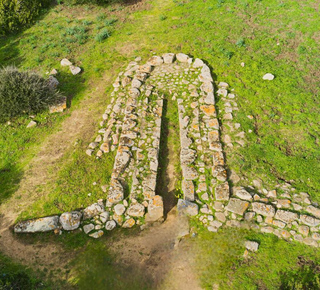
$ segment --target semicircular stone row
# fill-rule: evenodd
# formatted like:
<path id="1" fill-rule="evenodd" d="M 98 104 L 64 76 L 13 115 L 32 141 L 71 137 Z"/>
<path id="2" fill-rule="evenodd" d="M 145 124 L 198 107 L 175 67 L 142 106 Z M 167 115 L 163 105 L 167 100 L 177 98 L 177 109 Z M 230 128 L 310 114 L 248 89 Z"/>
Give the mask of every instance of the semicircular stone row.
<path id="1" fill-rule="evenodd" d="M 201 223 L 215 233 L 222 225 L 251 228 L 266 233 L 272 233 L 281 238 L 298 241 L 317 247 L 320 240 L 320 210 L 316 204 L 312 204 L 308 194 L 304 193 L 279 197 L 274 191 L 270 191 L 266 196 L 261 198 L 252 187 L 230 187 L 229 185 L 220 133 L 220 123 L 233 121 L 233 110 L 228 107 L 221 113 L 216 110 L 215 97 L 219 97 L 229 105 L 227 96 L 234 99 L 235 94 L 228 94 L 229 87 L 228 83 L 220 82 L 215 96 L 213 81 L 210 68 L 200 59 L 194 59 L 183 53 L 168 53 L 161 56 L 153 56 L 143 65 L 139 64 L 140 58 L 130 62 L 125 71 L 120 73 L 113 84 L 114 90 L 111 94 L 111 100 L 105 111 L 97 134 L 86 150 L 87 155 L 103 159 L 103 155 L 115 151 L 115 159 L 110 184 L 100 186 L 101 190 L 106 193 L 106 200 L 100 200 L 84 209 L 65 213 L 59 215 L 20 222 L 13 228 L 17 233 L 71 230 L 80 229 L 95 239 L 118 226 L 129 228 L 136 224 L 142 227 L 149 223 L 163 220 L 163 201 L 161 196 L 156 194 L 157 176 L 164 100 L 168 96 L 177 102 L 179 125 L 180 147 L 180 162 L 182 174 L 182 186 L 183 198 L 178 200 L 178 212 L 198 217 Z"/>

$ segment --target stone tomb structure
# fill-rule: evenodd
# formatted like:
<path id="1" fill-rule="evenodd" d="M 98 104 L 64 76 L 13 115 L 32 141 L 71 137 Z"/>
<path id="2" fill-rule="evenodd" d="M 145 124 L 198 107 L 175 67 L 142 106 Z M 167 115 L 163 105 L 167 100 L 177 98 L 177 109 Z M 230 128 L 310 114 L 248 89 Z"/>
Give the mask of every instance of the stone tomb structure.
<path id="1" fill-rule="evenodd" d="M 164 98 L 164 94 L 177 102 L 180 133 L 180 163 L 182 171 L 182 183 L 183 199 L 178 200 L 178 211 L 191 216 L 195 216 L 211 231 L 215 232 L 222 226 L 248 227 L 275 234 L 280 238 L 293 239 L 317 247 L 320 239 L 320 209 L 312 205 L 307 194 L 302 193 L 294 198 L 290 196 L 278 198 L 276 191 L 263 198 L 243 187 L 230 188 L 225 163 L 225 159 L 220 134 L 220 122 L 233 119 L 230 107 L 219 121 L 216 109 L 213 81 L 209 67 L 200 59 L 193 59 L 184 54 L 167 53 L 161 56 L 154 56 L 145 64 L 140 64 L 139 58 L 129 64 L 125 71 L 120 73 L 113 84 L 114 90 L 111 95 L 111 101 L 102 117 L 99 130 L 93 142 L 89 144 L 85 153 L 93 158 L 102 158 L 105 153 L 116 151 L 115 159 L 110 184 L 100 187 L 106 196 L 105 200 L 101 200 L 82 210 L 64 213 L 60 215 L 20 222 L 14 226 L 15 232 L 22 233 L 81 229 L 92 237 L 97 238 L 118 226 L 127 228 L 163 220 L 163 201 L 161 196 L 156 194 L 156 188 Z M 217 94 L 226 99 L 228 95 L 228 85 L 220 82 Z M 234 94 L 230 94 L 230 98 L 234 98 Z"/>

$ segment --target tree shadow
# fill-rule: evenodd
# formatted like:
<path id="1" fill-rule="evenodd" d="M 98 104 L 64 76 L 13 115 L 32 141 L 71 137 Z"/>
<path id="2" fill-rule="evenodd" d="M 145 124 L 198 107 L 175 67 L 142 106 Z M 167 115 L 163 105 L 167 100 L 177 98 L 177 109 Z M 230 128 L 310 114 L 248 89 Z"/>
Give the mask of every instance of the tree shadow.
<path id="1" fill-rule="evenodd" d="M 0 168 L 0 190 L 1 188 L 0 195 L 0 204 L 2 203 L 13 195 L 19 187 L 19 184 L 23 176 L 23 170 L 19 169 L 16 165 L 10 164 L 8 164 Z"/>

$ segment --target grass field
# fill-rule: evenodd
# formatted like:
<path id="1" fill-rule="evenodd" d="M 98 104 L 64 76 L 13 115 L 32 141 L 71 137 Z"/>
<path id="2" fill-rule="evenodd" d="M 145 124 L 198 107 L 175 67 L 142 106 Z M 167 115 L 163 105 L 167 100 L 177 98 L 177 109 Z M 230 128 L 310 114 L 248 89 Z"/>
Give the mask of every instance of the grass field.
<path id="1" fill-rule="evenodd" d="M 97 104 L 92 105 L 92 121 L 98 129 L 99 116 L 108 103 L 113 81 L 118 73 L 136 56 L 141 56 L 145 62 L 153 53 L 161 55 L 166 52 L 183 52 L 202 59 L 211 67 L 217 82 L 226 81 L 234 90 L 239 108 L 234 117 L 246 133 L 250 128 L 245 147 L 235 147 L 228 157 L 228 167 L 250 180 L 261 178 L 266 189 L 273 189 L 276 184 L 289 182 L 298 190 L 310 193 L 315 201 L 320 202 L 320 136 L 319 132 L 320 116 L 319 96 L 320 78 L 318 68 L 320 64 L 319 48 L 319 1 L 272 0 L 268 1 L 249 0 L 181 1 L 163 0 L 151 0 L 135 6 L 118 3 L 106 7 L 57 5 L 49 10 L 39 19 L 35 25 L 19 34 L 0 39 L 0 65 L 15 65 L 22 69 L 31 69 L 44 75 L 53 68 L 59 69 L 60 91 L 68 97 L 69 110 L 59 115 L 39 114 L 34 118 L 40 123 L 36 128 L 25 130 L 30 118 L 26 116 L 13 120 L 10 125 L 0 124 L 0 203 L 5 203 L 16 191 L 28 165 L 46 139 L 59 130 L 60 126 L 76 110 L 80 108 L 84 100 L 98 100 Z M 202 264 L 198 269 L 205 287 L 209 288 L 216 282 L 226 289 L 292 289 L 290 282 L 295 279 L 302 281 L 316 279 L 314 270 L 320 259 L 317 251 L 302 245 L 288 243 L 266 235 L 227 230 L 217 234 L 200 234 L 198 243 Z M 108 182 L 112 166 L 112 153 L 98 162 L 84 154 L 84 149 L 94 137 L 94 131 L 77 141 L 77 145 L 67 151 L 55 167 L 50 169 L 53 178 L 36 190 L 40 198 L 22 213 L 20 219 L 57 213 L 85 206 L 104 196 L 98 186 Z M 240 245 L 245 236 L 261 241 L 261 250 L 247 263 L 241 259 L 244 248 Z M 83 74 L 74 77 L 58 64 L 65 56 L 83 69 Z M 272 82 L 263 81 L 262 76 L 269 72 L 276 76 Z M 95 86 L 103 87 L 98 99 L 94 95 Z M 83 260 L 93 253 L 84 251 Z M 300 262 L 299 256 L 303 257 L 306 266 Z M 252 115 L 255 119 L 249 120 L 246 115 Z M 98 272 L 103 270 L 97 265 Z"/>

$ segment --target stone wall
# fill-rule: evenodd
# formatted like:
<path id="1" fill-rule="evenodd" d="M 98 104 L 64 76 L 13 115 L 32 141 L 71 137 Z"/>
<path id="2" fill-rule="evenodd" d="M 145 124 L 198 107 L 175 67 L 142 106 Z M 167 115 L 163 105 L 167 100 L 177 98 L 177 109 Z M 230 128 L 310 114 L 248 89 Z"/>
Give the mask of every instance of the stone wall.
<path id="1" fill-rule="evenodd" d="M 320 218 L 320 209 L 312 203 L 308 194 L 289 191 L 281 194 L 274 190 L 261 190 L 251 186 L 230 188 L 230 177 L 235 184 L 235 179 L 240 178 L 233 172 L 228 178 L 226 169 L 224 148 L 232 149 L 234 145 L 245 146 L 245 132 L 241 131 L 241 125 L 233 122 L 233 113 L 238 110 L 235 94 L 229 92 L 229 87 L 227 83 L 220 82 L 216 94 L 223 104 L 221 112 L 216 111 L 213 81 L 209 67 L 200 59 L 193 59 L 182 53 L 176 54 L 168 53 L 161 57 L 153 56 L 146 64 L 140 65 L 140 57 L 129 64 L 125 71 L 120 73 L 113 85 L 114 89 L 111 101 L 102 117 L 99 130 L 93 142 L 89 144 L 86 154 L 96 159 L 111 151 L 116 151 L 115 160 L 110 184 L 100 187 L 106 194 L 106 200 L 101 200 L 83 210 L 19 223 L 15 227 L 15 232 L 31 232 L 57 230 L 73 230 L 80 227 L 86 233 L 95 238 L 99 237 L 107 230 L 111 230 L 117 226 L 128 228 L 137 225 L 163 220 L 163 200 L 155 191 L 156 187 L 164 94 L 177 102 L 181 143 L 180 160 L 182 172 L 182 181 L 183 199 L 178 200 L 178 211 L 197 217 L 209 231 L 217 231 L 222 225 L 252 228 L 267 233 L 272 233 L 281 238 L 292 239 L 314 246 L 318 246 Z M 129 195 L 125 195 L 125 188 L 129 188 Z M 234 136 L 231 141 L 230 131 Z"/>

